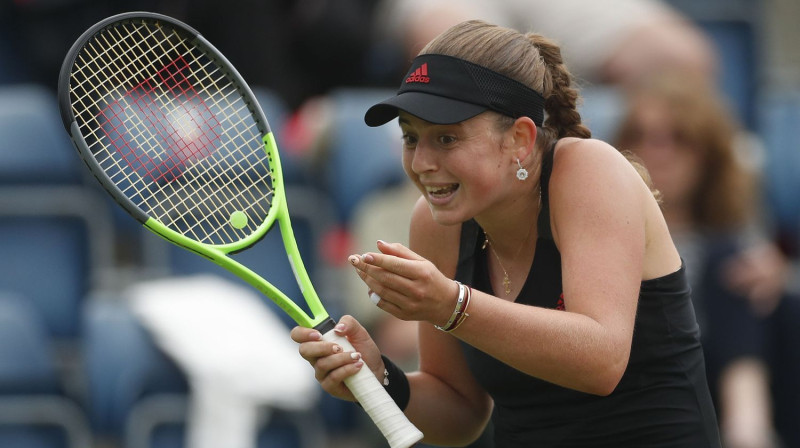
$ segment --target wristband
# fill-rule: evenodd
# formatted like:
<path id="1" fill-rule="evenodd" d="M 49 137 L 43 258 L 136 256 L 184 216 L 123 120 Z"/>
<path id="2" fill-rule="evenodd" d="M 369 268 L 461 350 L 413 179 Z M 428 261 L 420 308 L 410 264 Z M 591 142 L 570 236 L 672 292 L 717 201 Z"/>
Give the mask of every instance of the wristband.
<path id="1" fill-rule="evenodd" d="M 407 406 L 410 399 L 410 386 L 406 374 L 388 358 L 384 355 L 381 356 L 385 366 L 384 377 L 382 383 L 387 392 L 400 409 L 404 411 Z"/>

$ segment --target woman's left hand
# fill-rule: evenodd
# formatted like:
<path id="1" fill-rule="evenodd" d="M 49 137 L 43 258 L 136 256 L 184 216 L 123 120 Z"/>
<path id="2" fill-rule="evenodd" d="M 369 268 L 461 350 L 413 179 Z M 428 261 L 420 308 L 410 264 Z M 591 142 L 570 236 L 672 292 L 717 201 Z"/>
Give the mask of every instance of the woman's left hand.
<path id="1" fill-rule="evenodd" d="M 459 290 L 457 283 L 443 275 L 432 262 L 420 256 L 401 244 L 378 241 L 379 253 L 367 253 L 363 255 L 350 255 L 347 260 L 356 268 L 357 273 L 370 289 L 380 297 L 377 306 L 402 320 L 426 321 L 439 325 L 446 323 L 453 311 Z"/>

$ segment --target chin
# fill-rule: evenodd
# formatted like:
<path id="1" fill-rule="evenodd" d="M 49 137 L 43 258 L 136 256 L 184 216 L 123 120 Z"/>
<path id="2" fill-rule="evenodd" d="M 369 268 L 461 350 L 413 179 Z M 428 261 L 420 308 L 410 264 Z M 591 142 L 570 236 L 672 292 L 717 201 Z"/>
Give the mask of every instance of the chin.
<path id="1" fill-rule="evenodd" d="M 448 226 L 459 225 L 468 220 L 471 219 L 471 216 L 466 216 L 462 213 L 458 213 L 450 210 L 446 211 L 441 210 L 429 205 L 431 212 L 433 221 L 438 224 L 444 226 Z"/>

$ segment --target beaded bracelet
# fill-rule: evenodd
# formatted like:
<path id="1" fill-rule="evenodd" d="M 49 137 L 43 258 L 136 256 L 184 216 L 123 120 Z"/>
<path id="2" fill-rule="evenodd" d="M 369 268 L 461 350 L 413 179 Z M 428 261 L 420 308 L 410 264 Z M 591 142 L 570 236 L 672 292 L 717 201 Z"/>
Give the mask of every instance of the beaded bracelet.
<path id="1" fill-rule="evenodd" d="M 453 313 L 447 323 L 443 326 L 433 325 L 439 330 L 446 332 L 454 331 L 465 319 L 468 315 L 466 312 L 471 296 L 471 288 L 457 281 L 456 282 L 459 287 L 459 293 Z"/>

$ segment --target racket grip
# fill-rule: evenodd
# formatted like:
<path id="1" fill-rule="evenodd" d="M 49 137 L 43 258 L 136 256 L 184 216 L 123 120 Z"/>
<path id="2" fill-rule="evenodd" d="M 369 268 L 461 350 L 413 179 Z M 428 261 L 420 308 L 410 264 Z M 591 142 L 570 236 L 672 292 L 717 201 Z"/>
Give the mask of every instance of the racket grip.
<path id="1" fill-rule="evenodd" d="M 413 446 L 423 438 L 422 432 L 413 425 L 399 408 L 369 368 L 365 365 L 354 375 L 347 378 L 344 382 L 379 429 L 388 442 L 391 448 L 407 448 Z M 323 335 L 323 340 L 334 342 L 342 347 L 346 353 L 356 351 L 347 339 L 334 333 L 331 329 Z"/>

